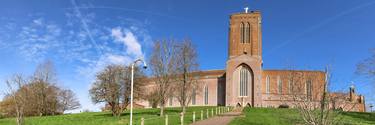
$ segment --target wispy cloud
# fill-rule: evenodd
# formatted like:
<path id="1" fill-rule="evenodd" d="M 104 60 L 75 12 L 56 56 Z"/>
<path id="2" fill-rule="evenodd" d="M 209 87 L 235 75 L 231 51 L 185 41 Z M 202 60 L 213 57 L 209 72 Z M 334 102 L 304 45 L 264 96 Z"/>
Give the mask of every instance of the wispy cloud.
<path id="1" fill-rule="evenodd" d="M 78 73 L 74 76 L 80 76 L 79 80 L 88 81 L 87 86 L 94 80 L 95 74 L 109 64 L 122 64 L 127 65 L 135 59 L 144 56 L 143 49 L 151 44 L 151 37 L 147 29 L 145 22 L 123 16 L 123 15 L 117 17 L 122 19 L 114 22 L 105 15 L 98 15 L 95 12 L 78 7 L 77 3 L 72 1 L 73 7 L 77 9 L 69 9 L 65 11 L 65 20 L 58 20 L 48 17 L 43 14 L 35 15 L 24 18 L 19 23 L 18 21 L 22 19 L 9 19 L 0 18 L 0 24 L 7 24 L 0 26 L 0 49 L 11 51 L 19 55 L 27 61 L 35 62 L 39 62 L 47 58 L 62 64 L 73 68 L 72 71 Z M 81 100 L 88 100 L 87 90 L 81 90 L 77 93 L 86 94 L 79 99 Z"/>
<path id="2" fill-rule="evenodd" d="M 91 60 L 85 65 L 87 66 L 79 66 L 77 71 L 82 75 L 89 79 L 92 79 L 93 81 L 93 78 L 97 72 L 98 72 L 105 68 L 105 66 L 112 64 L 129 65 L 133 59 L 133 58 L 130 57 L 125 55 L 109 54 L 104 54 L 106 55 L 102 55 L 98 60 Z"/>
<path id="3" fill-rule="evenodd" d="M 146 11 L 139 9 L 135 9 L 120 7 L 122 8 L 118 7 L 104 6 L 76 6 L 73 8 L 65 8 L 68 9 L 100 9 L 111 10 L 115 10 L 126 11 L 131 12 L 144 14 L 157 16 L 164 17 L 165 17 L 176 20 L 183 21 L 185 20 L 186 22 L 186 19 L 182 19 L 176 16 L 169 15 L 161 13 L 154 12 L 150 11 Z"/>
<path id="4" fill-rule="evenodd" d="M 142 49 L 142 45 L 148 46 L 150 44 L 151 38 L 146 28 L 142 22 L 133 19 L 121 20 L 118 24 L 118 26 L 108 26 L 106 23 L 102 24 L 94 23 L 98 20 L 106 20 L 96 18 L 96 14 L 92 12 L 88 12 L 87 15 L 81 12 L 80 17 L 78 16 L 76 11 L 69 10 L 65 13 L 66 19 L 66 23 L 55 23 L 58 22 L 44 17 L 31 17 L 25 21 L 29 23 L 15 25 L 15 23 L 10 21 L 6 25 L 0 26 L 0 33 L 2 34 L 0 37 L 0 48 L 4 48 L 10 50 L 17 50 L 17 53 L 24 57 L 24 59 L 35 62 L 38 62 L 47 58 L 51 59 L 55 58 L 67 62 L 78 62 L 83 65 L 97 61 L 104 55 L 111 54 L 126 56 L 130 58 L 136 58 L 143 57 Z M 83 24 L 80 20 L 85 20 Z M 12 32 L 8 31 L 12 28 Z"/>
<path id="5" fill-rule="evenodd" d="M 114 44 L 115 48 L 118 46 L 122 46 L 121 49 L 115 49 L 111 50 L 103 49 L 105 53 L 101 55 L 99 55 L 99 58 L 85 58 L 86 65 L 79 66 L 77 69 L 80 74 L 85 76 L 89 78 L 93 78 L 95 74 L 106 66 L 110 64 L 119 64 L 128 65 L 134 60 L 138 58 L 143 58 L 144 54 L 143 55 L 142 48 L 140 42 L 139 40 L 138 42 L 138 36 L 126 28 L 116 27 L 112 28 L 111 32 L 107 35 L 111 37 L 109 38 L 112 42 L 107 44 Z M 103 45 L 101 47 L 108 48 L 107 46 Z"/>
<path id="6" fill-rule="evenodd" d="M 17 36 L 16 40 L 13 45 L 19 49 L 19 53 L 23 55 L 28 59 L 34 61 L 39 61 L 43 56 L 61 46 L 62 43 L 59 40 L 61 33 L 61 28 L 56 24 L 48 22 L 44 22 L 44 18 L 39 18 L 31 21 L 31 23 L 21 27 L 21 30 Z"/>
<path id="7" fill-rule="evenodd" d="M 89 20 L 85 18 L 84 17 L 81 12 L 79 8 L 78 8 L 76 3 L 75 0 L 71 0 L 72 6 L 73 4 L 75 14 L 76 16 L 79 20 L 80 21 L 83 28 L 87 34 L 88 37 L 94 47 L 94 49 L 101 54 L 102 53 L 101 48 L 100 49 L 96 42 L 96 40 L 92 37 L 94 37 L 87 22 Z"/>
<path id="8" fill-rule="evenodd" d="M 7 48 L 11 45 L 12 41 L 11 43 L 12 37 L 15 35 L 10 33 L 12 32 L 16 29 L 17 25 L 13 22 L 13 20 L 9 18 L 3 18 L 5 17 L 1 18 L 0 17 L 0 21 L 3 25 L 0 26 L 0 49 L 3 50 Z"/>
<path id="9" fill-rule="evenodd" d="M 142 50 L 141 51 L 141 46 L 136 37 L 133 33 L 126 29 L 123 29 L 123 30 L 119 27 L 115 28 L 113 28 L 111 34 L 114 38 L 114 40 L 118 42 L 123 43 L 126 48 L 126 52 L 128 55 L 132 55 L 138 58 L 143 57 Z"/>

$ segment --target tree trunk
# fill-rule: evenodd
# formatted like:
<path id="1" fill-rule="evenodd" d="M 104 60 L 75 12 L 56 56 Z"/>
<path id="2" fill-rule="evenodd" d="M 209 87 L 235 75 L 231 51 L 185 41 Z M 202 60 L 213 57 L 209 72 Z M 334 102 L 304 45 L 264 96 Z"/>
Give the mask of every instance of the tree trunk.
<path id="1" fill-rule="evenodd" d="M 186 106 L 184 104 L 182 107 L 182 112 L 185 113 L 186 111 Z"/>
<path id="2" fill-rule="evenodd" d="M 163 116 L 164 114 L 164 107 L 163 103 L 160 107 L 160 116 Z"/>
<path id="3" fill-rule="evenodd" d="M 109 103 L 109 105 L 111 108 L 112 116 L 117 116 L 116 109 L 115 108 L 115 104 L 113 103 Z"/>
<path id="4" fill-rule="evenodd" d="M 23 113 L 23 107 L 19 107 L 18 105 L 20 104 L 16 104 L 17 110 L 16 108 L 17 118 L 16 116 L 17 125 L 23 125 L 24 124 Z"/>

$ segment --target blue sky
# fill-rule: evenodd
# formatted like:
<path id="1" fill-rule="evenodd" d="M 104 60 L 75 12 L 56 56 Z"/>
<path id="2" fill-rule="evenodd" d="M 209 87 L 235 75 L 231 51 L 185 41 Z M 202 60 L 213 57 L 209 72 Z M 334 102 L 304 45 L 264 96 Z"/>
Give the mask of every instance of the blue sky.
<path id="1" fill-rule="evenodd" d="M 173 38 L 177 39 L 190 38 L 197 47 L 199 56 L 200 68 L 204 70 L 213 69 L 224 69 L 227 57 L 228 23 L 230 14 L 242 11 L 244 7 L 249 6 L 251 10 L 260 10 L 262 14 L 262 23 L 264 69 L 284 69 L 288 65 L 292 65 L 299 69 L 306 69 L 323 70 L 326 65 L 331 65 L 333 76 L 331 89 L 339 91 L 347 90 L 350 85 L 354 84 L 360 94 L 365 94 L 367 103 L 374 103 L 375 96 L 371 90 L 375 88 L 369 80 L 354 74 L 356 64 L 370 56 L 370 49 L 375 47 L 375 37 L 374 33 L 375 25 L 375 1 L 371 0 L 313 0 L 247 0 L 218 0 L 212 1 L 191 0 L 187 1 L 163 0 L 154 1 L 144 0 L 131 1 L 127 0 L 107 0 L 103 1 L 93 0 L 40 0 L 36 1 L 26 0 L 2 0 L 0 6 L 0 91 L 4 91 L 5 85 L 4 81 L 16 72 L 29 75 L 34 71 L 37 64 L 44 60 L 48 59 L 54 62 L 58 74 L 59 84 L 64 87 L 74 90 L 78 96 L 84 109 L 97 110 L 99 106 L 92 104 L 88 95 L 88 90 L 94 78 L 95 73 L 107 64 L 116 63 L 128 64 L 132 60 L 139 57 L 148 57 L 153 40 L 158 39 Z"/>

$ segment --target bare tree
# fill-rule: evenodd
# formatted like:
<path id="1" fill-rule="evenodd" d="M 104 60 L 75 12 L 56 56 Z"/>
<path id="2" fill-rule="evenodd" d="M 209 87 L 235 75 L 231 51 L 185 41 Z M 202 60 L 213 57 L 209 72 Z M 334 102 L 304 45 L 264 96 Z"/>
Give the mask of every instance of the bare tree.
<path id="1" fill-rule="evenodd" d="M 73 91 L 68 89 L 64 89 L 59 92 L 59 101 L 61 105 L 60 107 L 62 112 L 64 112 L 68 110 L 72 110 L 80 108 L 81 105 L 80 104 Z"/>
<path id="2" fill-rule="evenodd" d="M 145 81 L 144 81 L 146 77 L 144 73 L 141 69 L 143 69 L 144 68 L 134 67 L 134 76 L 133 95 L 133 99 L 136 100 L 145 99 L 146 94 L 142 88 L 145 84 Z M 122 105 L 123 109 L 127 109 L 128 105 L 130 104 L 131 86 L 131 66 L 127 66 L 129 67 L 125 67 L 125 72 L 124 74 L 122 91 L 123 97 Z"/>
<path id="3" fill-rule="evenodd" d="M 122 74 L 124 71 L 123 67 L 119 66 L 111 65 L 104 69 L 104 71 L 100 72 L 97 76 L 97 81 L 95 82 L 90 90 L 90 94 L 92 99 L 94 103 L 105 102 L 111 107 L 112 115 L 115 116 L 119 116 L 121 110 L 120 105 L 121 93 L 120 91 L 121 87 L 121 83 L 120 79 L 123 74 Z"/>
<path id="4" fill-rule="evenodd" d="M 5 110 L 3 106 L 4 105 L 2 101 L 0 101 L 0 119 L 4 118 L 5 116 L 5 111 L 3 110 Z"/>
<path id="5" fill-rule="evenodd" d="M 89 91 L 93 102 L 95 103 L 99 103 L 104 102 L 109 106 L 113 116 L 120 116 L 121 112 L 126 108 L 129 103 L 130 89 L 130 69 L 129 67 L 125 67 L 121 65 L 108 65 L 104 70 L 98 73 L 96 80 L 97 81 L 93 83 L 93 85 Z M 141 79 L 144 77 L 143 72 L 142 72 L 137 68 L 136 67 L 134 78 L 135 78 L 134 85 L 134 98 L 138 98 L 141 97 L 140 86 L 144 85 L 141 83 Z"/>
<path id="6" fill-rule="evenodd" d="M 311 90 L 306 89 L 306 87 L 312 87 L 312 83 L 306 83 L 306 84 L 305 88 L 306 94 L 302 94 L 302 96 L 298 96 L 296 99 L 296 103 L 295 104 L 299 112 L 303 119 L 306 124 L 315 125 L 327 125 L 331 124 L 332 120 L 331 113 L 329 107 L 328 96 L 328 92 L 327 88 L 329 81 L 329 73 L 328 71 L 324 72 L 326 73 L 325 80 L 316 82 L 317 87 L 315 87 L 315 90 L 323 90 L 321 91 L 315 91 L 315 93 L 311 94 L 314 90 L 314 88 L 310 89 Z M 312 75 L 308 75 L 303 78 L 306 79 L 316 78 L 317 76 Z M 298 90 L 302 90 L 304 89 L 300 89 Z"/>
<path id="7" fill-rule="evenodd" d="M 36 71 L 34 73 L 33 80 L 37 81 L 44 82 L 51 84 L 56 84 L 57 80 L 57 74 L 55 69 L 54 66 L 53 62 L 49 60 L 47 60 L 37 66 Z"/>
<path id="8" fill-rule="evenodd" d="M 197 71 L 198 70 L 197 53 L 195 48 L 192 44 L 190 40 L 185 40 L 177 46 L 176 56 L 177 72 L 178 76 L 176 77 L 178 78 L 176 82 L 177 83 L 175 86 L 177 91 L 175 91 L 178 100 L 181 106 L 184 113 L 185 113 L 187 107 L 191 100 L 191 98 L 193 94 L 193 89 L 195 89 L 197 85 L 197 81 L 196 77 L 199 75 Z"/>
<path id="9" fill-rule="evenodd" d="M 159 102 L 159 98 L 158 91 L 152 90 L 151 91 L 151 92 L 146 95 L 147 97 L 146 98 L 147 100 L 150 104 L 152 108 L 157 108 L 158 105 L 160 101 Z"/>
<path id="10" fill-rule="evenodd" d="M 61 101 L 60 99 L 75 98 L 73 93 L 68 95 L 60 94 L 71 90 L 67 90 L 61 89 L 56 84 L 57 78 L 53 66 L 52 62 L 48 61 L 47 62 L 40 64 L 37 69 L 33 76 L 30 77 L 30 79 L 26 80 L 18 74 L 11 80 L 6 81 L 8 84 L 9 87 L 12 87 L 12 92 L 7 95 L 3 100 L 1 104 L 1 108 L 3 108 L 8 116 L 13 116 L 14 112 L 17 112 L 18 108 L 15 101 L 13 97 L 19 97 L 19 95 L 25 95 L 23 100 L 25 102 L 22 109 L 22 116 L 34 116 L 51 115 L 62 114 L 65 105 L 67 101 L 72 101 L 70 100 Z M 17 84 L 18 85 L 22 81 L 22 86 L 15 86 Z M 17 81 L 13 80 L 17 78 Z M 22 78 L 24 80 L 19 80 Z M 13 82 L 14 84 L 9 84 Z M 15 85 L 13 86 L 9 86 L 10 85 Z M 23 93 L 27 92 L 27 94 Z M 60 97 L 65 96 L 67 97 Z"/>
<path id="11" fill-rule="evenodd" d="M 156 85 L 155 90 L 158 96 L 157 99 L 159 101 L 160 109 L 160 116 L 164 116 L 164 109 L 167 98 L 171 91 L 172 85 L 176 77 L 176 51 L 175 42 L 172 40 L 163 40 L 159 41 L 155 41 L 154 44 L 151 57 L 150 64 L 150 65 L 154 79 L 154 81 Z"/>
<path id="12" fill-rule="evenodd" d="M 343 109 L 352 110 L 356 105 L 348 100 L 348 94 L 340 93 L 332 93 L 327 89 L 330 84 L 331 80 L 331 74 L 327 68 L 324 74 L 324 80 L 317 74 L 301 71 L 290 71 L 287 78 L 290 83 L 291 88 L 289 96 L 284 98 L 289 98 L 283 100 L 291 100 L 293 106 L 297 109 L 305 124 L 314 125 L 327 125 L 336 124 L 340 122 L 339 118 L 337 116 L 341 114 L 344 110 Z M 316 80 L 313 82 L 310 80 Z M 340 108 L 335 108 L 339 106 Z M 337 109 L 342 109 L 338 110 Z"/>
<path id="13" fill-rule="evenodd" d="M 357 64 L 357 66 L 356 73 L 360 75 L 366 76 L 373 80 L 374 85 L 375 87 L 375 49 L 374 49 L 371 51 L 372 53 L 371 57 L 368 58 Z"/>
<path id="14" fill-rule="evenodd" d="M 296 71 L 290 71 L 287 77 L 288 83 L 290 88 L 289 93 L 285 100 L 291 100 L 293 106 L 297 109 L 305 124 L 312 125 L 328 125 L 333 123 L 334 116 L 330 107 L 330 103 L 329 92 L 327 88 L 330 81 L 330 75 L 327 69 L 323 77 L 318 74 L 310 72 L 302 71 L 294 70 Z"/>
<path id="15" fill-rule="evenodd" d="M 55 112 L 57 108 L 57 92 L 58 87 L 55 86 L 57 79 L 55 70 L 52 62 L 48 60 L 38 65 L 35 72 L 31 82 L 32 93 L 34 96 L 35 103 L 32 104 L 34 104 L 37 111 L 40 116 L 44 115 L 55 114 Z M 52 109 L 53 111 L 49 110 Z"/>
<path id="16" fill-rule="evenodd" d="M 24 87 L 27 83 L 27 80 L 21 75 L 16 75 L 11 79 L 6 81 L 8 88 L 7 96 L 11 97 L 10 99 L 12 100 L 16 113 L 16 119 L 17 125 L 23 125 L 24 123 L 24 110 L 26 106 L 27 103 L 28 89 Z"/>

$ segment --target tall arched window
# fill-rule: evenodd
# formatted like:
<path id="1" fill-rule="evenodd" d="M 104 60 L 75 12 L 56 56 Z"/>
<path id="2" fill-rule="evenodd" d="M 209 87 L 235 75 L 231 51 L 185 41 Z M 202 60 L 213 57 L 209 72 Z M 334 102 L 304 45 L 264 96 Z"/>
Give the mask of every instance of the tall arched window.
<path id="1" fill-rule="evenodd" d="M 288 93 L 291 94 L 292 92 L 292 81 L 290 80 L 288 80 Z"/>
<path id="2" fill-rule="evenodd" d="M 306 82 L 306 86 L 305 84 L 306 88 L 306 92 L 307 98 L 308 100 L 312 100 L 312 82 L 309 78 Z"/>
<path id="3" fill-rule="evenodd" d="M 204 104 L 207 105 L 208 103 L 208 88 L 207 84 L 204 88 Z"/>
<path id="4" fill-rule="evenodd" d="M 279 75 L 277 78 L 278 89 L 278 93 L 281 94 L 282 94 L 282 81 Z"/>
<path id="5" fill-rule="evenodd" d="M 250 43 L 251 38 L 251 34 L 250 36 L 251 32 L 251 27 L 250 23 L 246 23 L 245 30 L 245 43 Z"/>
<path id="6" fill-rule="evenodd" d="M 240 76 L 239 81 L 240 79 L 239 86 L 239 93 L 240 91 L 239 95 L 242 96 L 248 96 L 248 92 L 249 84 L 250 83 L 252 79 L 251 79 L 252 77 L 250 72 L 248 68 L 244 66 L 242 66 L 240 70 Z"/>
<path id="7" fill-rule="evenodd" d="M 269 94 L 270 92 L 270 78 L 267 74 L 266 79 L 266 93 Z"/>
<path id="8" fill-rule="evenodd" d="M 241 23 L 240 26 L 240 36 L 241 40 L 240 41 L 241 43 L 245 43 L 245 27 L 244 23 Z"/>
<path id="9" fill-rule="evenodd" d="M 192 105 L 196 105 L 196 92 L 195 87 L 192 91 Z"/>

